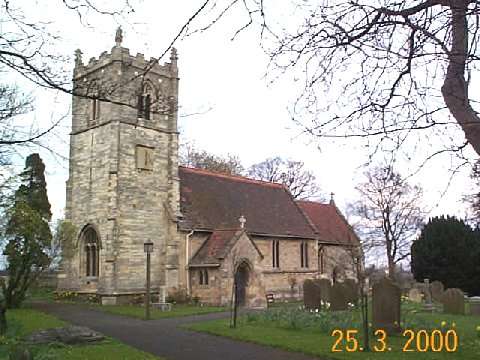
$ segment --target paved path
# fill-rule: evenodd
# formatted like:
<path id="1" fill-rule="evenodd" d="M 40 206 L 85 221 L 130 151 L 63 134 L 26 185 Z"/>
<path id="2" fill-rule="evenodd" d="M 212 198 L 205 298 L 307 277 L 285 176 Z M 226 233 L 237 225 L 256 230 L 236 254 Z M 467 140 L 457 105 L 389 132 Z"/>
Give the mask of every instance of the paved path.
<path id="1" fill-rule="evenodd" d="M 98 309 L 64 304 L 42 303 L 35 303 L 34 307 L 40 310 L 54 315 L 72 324 L 86 326 L 129 345 L 155 355 L 163 357 L 169 360 L 214 360 L 218 359 L 233 360 L 301 360 L 314 359 L 313 357 L 297 353 L 279 350 L 259 345 L 215 336 L 179 328 L 178 326 L 182 324 L 225 317 L 226 313 L 216 313 L 146 321 L 108 313 Z"/>

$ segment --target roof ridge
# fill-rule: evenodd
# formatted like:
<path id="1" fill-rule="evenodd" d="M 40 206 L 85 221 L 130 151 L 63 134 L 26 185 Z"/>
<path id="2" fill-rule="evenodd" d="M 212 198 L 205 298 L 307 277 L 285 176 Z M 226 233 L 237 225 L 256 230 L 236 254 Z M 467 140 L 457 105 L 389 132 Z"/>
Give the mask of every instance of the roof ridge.
<path id="1" fill-rule="evenodd" d="M 245 176 L 239 175 L 228 174 L 214 171 L 181 166 L 178 167 L 188 172 L 206 175 L 214 177 L 228 179 L 250 183 L 260 185 L 270 186 L 278 188 L 284 188 L 284 184 L 270 182 L 268 181 L 253 179 Z"/>
<path id="2" fill-rule="evenodd" d="M 336 206 L 328 202 L 325 203 L 323 202 L 311 200 L 301 199 L 295 200 L 297 202 L 301 202 L 313 204 L 320 205 L 331 205 Z"/>

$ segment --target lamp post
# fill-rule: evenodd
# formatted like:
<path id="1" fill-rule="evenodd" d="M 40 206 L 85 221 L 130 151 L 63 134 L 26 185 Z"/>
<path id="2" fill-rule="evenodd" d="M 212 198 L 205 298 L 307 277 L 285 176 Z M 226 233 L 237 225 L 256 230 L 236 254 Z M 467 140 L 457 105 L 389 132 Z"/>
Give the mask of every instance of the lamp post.
<path id="1" fill-rule="evenodd" d="M 148 321 L 150 318 L 150 255 L 153 251 L 153 243 L 148 239 L 144 244 L 144 251 L 147 255 L 146 272 L 146 295 L 144 299 L 145 305 L 145 316 Z"/>

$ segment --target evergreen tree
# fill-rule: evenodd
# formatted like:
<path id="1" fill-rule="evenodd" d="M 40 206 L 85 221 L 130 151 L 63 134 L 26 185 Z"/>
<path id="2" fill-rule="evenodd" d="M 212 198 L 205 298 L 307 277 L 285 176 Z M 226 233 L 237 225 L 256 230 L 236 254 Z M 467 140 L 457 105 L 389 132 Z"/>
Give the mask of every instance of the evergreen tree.
<path id="1" fill-rule="evenodd" d="M 442 282 L 446 288 L 457 287 L 471 295 L 480 294 L 480 236 L 478 229 L 474 230 L 463 221 L 450 216 L 444 217 L 434 217 L 424 226 L 418 239 L 413 242 L 411 250 L 411 267 L 414 277 L 418 281 L 428 278 L 432 281 L 438 280 Z"/>
<path id="2" fill-rule="evenodd" d="M 26 159 L 25 169 L 20 175 L 23 183 L 15 193 L 14 204 L 7 212 L 7 222 L 5 232 L 7 243 L 4 253 L 7 257 L 9 280 L 6 290 L 5 299 L 7 307 L 18 307 L 25 298 L 26 292 L 30 286 L 50 263 L 50 258 L 48 250 L 51 244 L 52 236 L 48 222 L 51 218 L 50 204 L 48 200 L 44 173 L 45 167 L 39 155 L 34 153 Z"/>
<path id="3" fill-rule="evenodd" d="M 50 221 L 52 216 L 51 209 L 47 194 L 45 175 L 45 166 L 38 153 L 34 153 L 27 157 L 24 171 L 20 175 L 22 183 L 15 194 L 15 201 L 25 201 L 33 210 L 37 211 L 44 220 Z"/>

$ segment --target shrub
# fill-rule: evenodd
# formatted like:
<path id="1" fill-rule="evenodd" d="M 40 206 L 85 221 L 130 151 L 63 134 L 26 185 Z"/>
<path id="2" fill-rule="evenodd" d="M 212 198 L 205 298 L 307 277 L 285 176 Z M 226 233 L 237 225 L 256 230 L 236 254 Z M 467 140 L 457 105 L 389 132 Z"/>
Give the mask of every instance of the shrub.
<path id="1" fill-rule="evenodd" d="M 88 294 L 85 300 L 87 301 L 85 302 L 92 304 L 96 304 L 100 302 L 100 297 L 96 294 Z"/>
<path id="2" fill-rule="evenodd" d="M 187 294 L 186 290 L 174 288 L 171 292 L 169 292 L 166 298 L 166 302 L 172 303 L 173 304 L 188 304 L 190 301 L 191 297 Z"/>
<path id="3" fill-rule="evenodd" d="M 69 291 L 57 291 L 53 293 L 53 299 L 56 301 L 74 301 L 77 299 L 78 295 L 77 293 Z"/>

